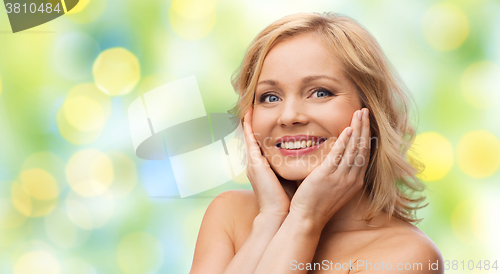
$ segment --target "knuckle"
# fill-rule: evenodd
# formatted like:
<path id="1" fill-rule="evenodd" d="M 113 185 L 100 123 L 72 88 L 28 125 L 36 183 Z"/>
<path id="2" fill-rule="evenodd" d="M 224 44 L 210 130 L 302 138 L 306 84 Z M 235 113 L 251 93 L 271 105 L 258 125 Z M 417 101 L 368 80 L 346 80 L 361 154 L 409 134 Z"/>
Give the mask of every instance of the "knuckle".
<path id="1" fill-rule="evenodd" d="M 355 183 L 356 181 L 357 175 L 355 174 L 349 174 L 347 177 L 347 181 L 350 182 L 351 185 Z"/>
<path id="2" fill-rule="evenodd" d="M 370 151 L 368 147 L 362 147 L 360 150 L 360 154 L 365 156 L 369 154 L 369 150 Z"/>

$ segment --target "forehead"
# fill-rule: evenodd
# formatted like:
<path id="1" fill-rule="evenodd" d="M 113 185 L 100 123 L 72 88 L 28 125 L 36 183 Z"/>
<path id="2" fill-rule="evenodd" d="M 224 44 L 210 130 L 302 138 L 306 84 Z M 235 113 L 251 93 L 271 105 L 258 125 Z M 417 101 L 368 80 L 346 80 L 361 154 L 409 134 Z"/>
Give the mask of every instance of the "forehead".
<path id="1" fill-rule="evenodd" d="M 328 48 L 323 41 L 317 34 L 311 33 L 301 33 L 291 37 L 281 38 L 271 49 L 265 58 L 259 79 L 277 78 L 291 78 L 325 74 L 334 76 L 338 79 L 343 77 L 343 68 L 333 50 Z"/>

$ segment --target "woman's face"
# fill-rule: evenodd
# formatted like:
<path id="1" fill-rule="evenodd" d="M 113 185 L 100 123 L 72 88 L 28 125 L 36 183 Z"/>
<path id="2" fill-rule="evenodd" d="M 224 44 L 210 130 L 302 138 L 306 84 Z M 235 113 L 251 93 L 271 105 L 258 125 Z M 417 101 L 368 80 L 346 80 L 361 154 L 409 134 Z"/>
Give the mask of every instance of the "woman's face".
<path id="1" fill-rule="evenodd" d="M 304 179 L 327 155 L 340 134 L 346 127 L 350 126 L 353 113 L 362 107 L 356 92 L 356 87 L 343 73 L 341 65 L 322 43 L 320 38 L 311 33 L 304 33 L 281 40 L 270 50 L 264 61 L 256 90 L 253 115 L 253 128 L 256 139 L 260 145 L 263 153 L 274 171 L 287 180 L 299 181 Z"/>

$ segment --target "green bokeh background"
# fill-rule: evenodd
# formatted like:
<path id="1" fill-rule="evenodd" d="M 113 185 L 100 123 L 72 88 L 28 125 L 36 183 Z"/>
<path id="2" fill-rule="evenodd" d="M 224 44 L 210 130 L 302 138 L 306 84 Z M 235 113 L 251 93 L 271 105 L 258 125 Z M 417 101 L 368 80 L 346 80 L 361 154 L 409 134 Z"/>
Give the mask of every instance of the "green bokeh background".
<path id="1" fill-rule="evenodd" d="M 458 268 L 452 273 L 472 273 L 480 270 L 462 270 L 461 260 L 479 262 L 500 260 L 500 217 L 498 155 L 500 104 L 500 74 L 496 69 L 500 64 L 500 2 L 495 0 L 419 1 L 414 0 L 340 1 L 231 1 L 89 0 L 80 2 L 80 11 L 13 35 L 3 4 L 0 9 L 0 225 L 0 273 L 27 273 L 29 266 L 46 262 L 46 269 L 39 267 L 36 273 L 94 273 L 187 273 L 190 267 L 198 230 L 206 207 L 217 194 L 230 189 L 252 189 L 244 175 L 221 186 L 196 196 L 180 199 L 168 161 L 148 161 L 136 158 L 128 127 L 127 108 L 131 102 L 153 88 L 190 75 L 196 75 L 207 113 L 226 112 L 237 100 L 229 79 L 238 67 L 250 42 L 265 26 L 286 15 L 299 12 L 337 12 L 353 17 L 373 34 L 413 95 L 418 111 L 417 134 L 438 133 L 441 139 L 429 138 L 438 148 L 448 145 L 452 151 L 434 154 L 433 158 L 443 174 L 434 180 L 425 180 L 429 205 L 417 214 L 425 219 L 418 225 L 439 247 L 445 260 L 459 260 Z M 130 93 L 110 97 L 111 112 L 94 138 L 78 144 L 63 136 L 56 119 L 70 90 L 79 85 L 94 82 L 92 66 L 101 52 L 118 47 L 126 49 L 139 60 L 140 80 Z M 82 151 L 97 154 L 112 162 L 113 179 L 108 192 L 89 198 L 70 187 L 67 169 L 73 156 Z M 35 168 L 46 170 L 56 183 L 56 196 L 44 200 L 26 188 L 21 175 Z M 490 172 L 476 177 L 461 163 L 470 158 L 490 166 Z M 485 79 L 480 72 L 471 80 L 464 75 L 472 65 L 485 61 L 491 70 Z M 474 153 L 476 143 L 487 145 L 493 154 Z M 466 135 L 483 130 L 472 143 L 461 142 Z M 468 80 L 479 87 L 468 94 L 464 89 Z M 42 186 L 39 193 L 51 192 Z M 29 202 L 29 210 L 22 209 Z M 487 81 L 488 85 L 477 84 Z"/>

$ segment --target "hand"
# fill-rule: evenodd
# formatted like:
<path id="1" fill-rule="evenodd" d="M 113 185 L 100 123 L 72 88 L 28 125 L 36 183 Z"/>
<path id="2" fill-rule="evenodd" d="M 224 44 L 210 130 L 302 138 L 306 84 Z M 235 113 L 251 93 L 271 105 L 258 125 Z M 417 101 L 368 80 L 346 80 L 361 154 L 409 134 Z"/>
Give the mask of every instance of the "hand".
<path id="1" fill-rule="evenodd" d="M 247 169 L 246 173 L 248 178 L 257 197 L 260 213 L 274 215 L 284 218 L 288 215 L 290 204 L 290 200 L 297 187 L 295 183 L 283 179 L 279 179 L 271 168 L 268 161 L 263 155 L 260 147 L 255 138 L 253 131 L 252 123 L 253 107 L 244 115 L 244 132 L 246 148 L 247 162 Z"/>
<path id="2" fill-rule="evenodd" d="M 291 202 L 290 213 L 294 212 L 304 218 L 312 220 L 314 224 L 323 227 L 338 209 L 351 199 L 358 190 L 363 186 L 365 173 L 368 165 L 370 154 L 370 130 L 368 109 L 362 109 L 362 122 L 358 118 L 358 110 L 354 113 L 350 127 L 348 127 L 342 132 L 329 153 L 321 164 L 317 167 L 306 177 L 297 190 Z M 352 130 L 351 137 L 347 132 Z"/>

